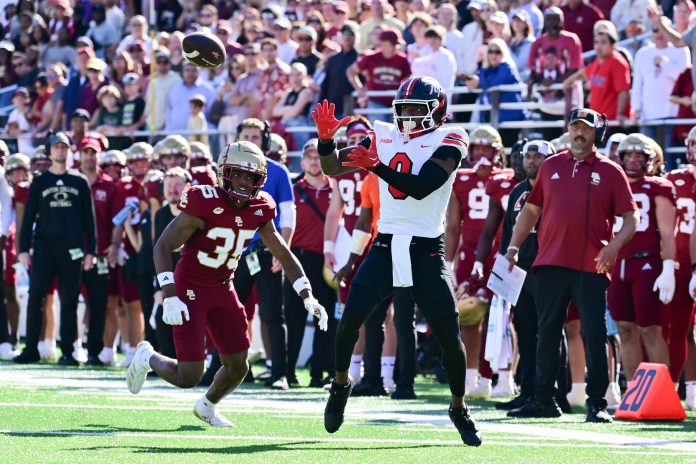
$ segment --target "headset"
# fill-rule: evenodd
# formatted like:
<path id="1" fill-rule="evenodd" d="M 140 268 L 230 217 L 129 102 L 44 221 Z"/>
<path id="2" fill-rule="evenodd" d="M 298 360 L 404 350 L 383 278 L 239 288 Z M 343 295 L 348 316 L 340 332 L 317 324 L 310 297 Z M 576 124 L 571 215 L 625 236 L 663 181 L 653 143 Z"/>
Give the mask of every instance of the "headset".
<path id="1" fill-rule="evenodd" d="M 271 135 L 271 128 L 269 122 L 265 119 L 263 122 L 264 127 L 262 131 L 262 137 L 261 150 L 265 153 L 270 149 Z M 237 126 L 236 133 L 236 138 L 238 142 L 241 133 L 244 122 L 243 122 Z"/>
<path id="2" fill-rule="evenodd" d="M 598 113 L 594 111 L 590 110 L 599 118 L 599 123 L 595 127 L 596 133 L 595 131 L 594 145 L 599 146 L 603 142 L 606 135 L 607 129 L 607 116 L 603 113 Z M 567 120 L 571 121 L 575 119 L 585 119 L 578 117 L 578 113 L 581 111 L 587 112 L 588 110 L 583 108 L 579 108 L 572 111 L 569 116 Z"/>

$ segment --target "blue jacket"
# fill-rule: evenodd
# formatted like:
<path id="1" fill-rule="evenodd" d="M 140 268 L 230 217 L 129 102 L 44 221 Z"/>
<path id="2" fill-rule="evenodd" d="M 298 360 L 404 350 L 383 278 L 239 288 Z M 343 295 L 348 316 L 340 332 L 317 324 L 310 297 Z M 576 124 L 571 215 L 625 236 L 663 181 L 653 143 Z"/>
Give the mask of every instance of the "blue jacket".
<path id="1" fill-rule="evenodd" d="M 510 63 L 504 62 L 495 68 L 491 67 L 479 69 L 476 73 L 479 78 L 479 86 L 483 91 L 494 86 L 502 85 L 517 84 L 521 82 L 518 72 Z M 517 121 L 525 119 L 524 111 L 520 110 L 501 110 L 499 114 L 499 121 Z M 500 92 L 500 103 L 518 102 L 522 102 L 521 92 L 516 91 L 514 92 Z M 492 102 L 492 97 L 490 92 L 485 92 L 479 95 L 477 103 L 488 103 Z M 486 111 L 481 114 L 486 119 L 482 122 L 486 122 L 490 120 L 490 115 Z"/>

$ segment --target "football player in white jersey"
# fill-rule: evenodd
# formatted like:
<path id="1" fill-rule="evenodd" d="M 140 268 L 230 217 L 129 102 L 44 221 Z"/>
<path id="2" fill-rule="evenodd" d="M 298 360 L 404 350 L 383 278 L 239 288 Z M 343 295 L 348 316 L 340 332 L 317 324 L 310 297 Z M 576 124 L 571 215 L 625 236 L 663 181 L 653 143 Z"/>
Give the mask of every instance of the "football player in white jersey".
<path id="1" fill-rule="evenodd" d="M 413 76 L 402 83 L 393 102 L 394 124 L 377 122 L 372 133 L 357 146 L 337 151 L 334 139 L 337 130 L 351 118 L 337 120 L 334 116 L 334 105 L 325 101 L 319 104 L 312 115 L 317 126 L 322 169 L 329 176 L 360 168 L 371 171 L 379 177 L 380 206 L 379 233 L 353 280 L 336 337 L 336 376 L 332 384 L 324 415 L 325 429 L 332 434 L 343 424 L 345 406 L 353 388 L 353 383 L 348 374 L 351 356 L 361 325 L 378 305 L 392 296 L 395 287 L 411 287 L 414 299 L 428 321 L 441 348 L 443 364 L 448 374 L 451 394 L 449 415 L 466 446 L 481 445 L 481 436 L 464 402 L 466 354 L 459 337 L 459 326 L 450 271 L 444 260 L 444 231 L 445 213 L 457 168 L 467 153 L 468 134 L 459 127 L 443 127 L 447 106 L 447 98 L 442 88 L 433 78 Z"/>

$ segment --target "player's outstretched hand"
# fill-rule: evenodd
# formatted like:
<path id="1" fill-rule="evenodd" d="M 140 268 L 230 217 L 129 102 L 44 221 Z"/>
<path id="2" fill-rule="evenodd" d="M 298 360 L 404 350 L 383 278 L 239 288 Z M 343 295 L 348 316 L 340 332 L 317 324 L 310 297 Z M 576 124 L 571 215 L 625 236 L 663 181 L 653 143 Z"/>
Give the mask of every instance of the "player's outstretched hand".
<path id="1" fill-rule="evenodd" d="M 326 311 L 322 305 L 315 298 L 310 296 L 304 299 L 304 305 L 307 311 L 311 313 L 320 320 L 318 323 L 320 330 L 324 331 L 328 331 L 328 315 Z"/>
<path id="2" fill-rule="evenodd" d="M 356 167 L 370 170 L 376 167 L 380 162 L 377 152 L 375 132 L 371 131 L 367 133 L 371 139 L 370 148 L 368 149 L 361 145 L 359 145 L 350 152 L 347 156 L 348 161 L 344 161 L 341 165 L 348 167 Z"/>
<path id="3" fill-rule="evenodd" d="M 350 121 L 351 117 L 348 116 L 339 121 L 335 116 L 335 104 L 333 103 L 329 104 L 328 100 L 324 99 L 322 103 L 317 103 L 315 111 L 312 111 L 312 117 L 317 127 L 318 138 L 321 140 L 331 140 L 339 129 Z"/>
<path id="4" fill-rule="evenodd" d="M 177 296 L 165 298 L 163 302 L 163 309 L 162 318 L 165 323 L 171 325 L 182 325 L 184 316 L 187 322 L 190 320 L 188 308 L 185 303 L 181 301 Z"/>

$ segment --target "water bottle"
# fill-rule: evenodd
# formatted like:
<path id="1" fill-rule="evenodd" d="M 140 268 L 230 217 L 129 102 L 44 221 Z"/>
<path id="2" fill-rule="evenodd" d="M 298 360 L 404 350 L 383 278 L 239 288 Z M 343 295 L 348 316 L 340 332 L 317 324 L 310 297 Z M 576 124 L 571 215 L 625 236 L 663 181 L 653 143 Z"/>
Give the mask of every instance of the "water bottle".
<path id="1" fill-rule="evenodd" d="M 127 202 L 125 206 L 112 218 L 112 223 L 118 227 L 123 225 L 128 218 L 131 213 L 137 211 L 138 207 L 138 203 L 136 200 L 132 200 Z"/>

